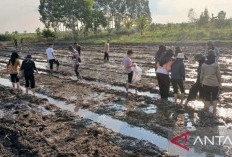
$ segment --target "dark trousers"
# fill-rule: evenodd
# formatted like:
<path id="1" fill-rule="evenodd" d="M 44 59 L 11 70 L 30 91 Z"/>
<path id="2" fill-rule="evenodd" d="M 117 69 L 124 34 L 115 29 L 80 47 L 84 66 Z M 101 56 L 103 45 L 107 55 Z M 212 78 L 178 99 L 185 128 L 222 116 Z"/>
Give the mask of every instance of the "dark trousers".
<path id="1" fill-rule="evenodd" d="M 11 82 L 14 83 L 18 83 L 19 81 L 19 77 L 18 79 L 17 74 L 10 74 L 11 78 Z"/>
<path id="2" fill-rule="evenodd" d="M 53 70 L 53 64 L 55 63 L 57 66 L 58 68 L 60 64 L 58 60 L 52 59 L 50 61 L 49 59 L 50 69 L 51 70 Z"/>
<path id="3" fill-rule="evenodd" d="M 183 80 L 179 79 L 173 79 L 171 80 L 174 92 L 174 94 L 178 94 L 178 85 L 180 89 L 182 94 L 185 93 L 184 83 Z"/>
<path id="4" fill-rule="evenodd" d="M 34 87 L 35 89 L 35 81 L 34 74 L 30 74 L 32 75 L 25 75 L 26 86 L 27 88 L 31 85 L 32 90 Z"/>
<path id="5" fill-rule="evenodd" d="M 79 65 L 76 65 L 74 68 L 74 70 L 76 74 L 76 75 L 78 79 L 79 73 Z"/>
<path id="6" fill-rule="evenodd" d="M 109 60 L 109 55 L 106 51 L 104 55 L 104 60 L 110 61 Z"/>
<path id="7" fill-rule="evenodd" d="M 159 86 L 160 93 L 161 97 L 161 99 L 163 99 L 167 100 L 169 95 L 170 85 L 170 80 L 169 75 L 158 73 L 157 74 L 157 78 Z"/>
<path id="8" fill-rule="evenodd" d="M 195 82 L 197 83 L 193 84 L 189 92 L 189 94 L 187 100 L 190 101 L 196 100 L 196 98 L 199 91 L 199 98 L 202 99 L 203 98 L 202 87 L 200 82 Z"/>
<path id="9" fill-rule="evenodd" d="M 216 87 L 204 85 L 202 87 L 202 91 L 204 91 L 204 92 L 203 96 L 205 101 L 215 101 L 219 100 L 219 87 Z"/>

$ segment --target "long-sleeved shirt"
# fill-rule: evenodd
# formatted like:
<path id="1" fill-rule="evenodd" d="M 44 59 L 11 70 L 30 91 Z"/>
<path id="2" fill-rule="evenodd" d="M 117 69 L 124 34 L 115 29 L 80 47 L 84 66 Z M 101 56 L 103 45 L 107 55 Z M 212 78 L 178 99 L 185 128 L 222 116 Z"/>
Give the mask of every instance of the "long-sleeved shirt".
<path id="1" fill-rule="evenodd" d="M 185 67 L 183 61 L 179 60 L 175 60 L 177 61 L 173 62 L 171 69 L 171 79 L 185 80 Z"/>
<path id="2" fill-rule="evenodd" d="M 200 81 L 203 85 L 211 86 L 216 87 L 220 86 L 221 82 L 221 79 L 220 68 L 218 64 L 219 63 L 214 63 L 209 65 L 205 63 L 202 66 L 201 70 Z"/>
<path id="3" fill-rule="evenodd" d="M 35 65 L 34 61 L 27 59 L 25 59 L 22 63 L 21 70 L 24 70 L 24 74 L 27 75 L 33 75 L 34 74 L 34 70 L 38 70 L 37 69 Z"/>

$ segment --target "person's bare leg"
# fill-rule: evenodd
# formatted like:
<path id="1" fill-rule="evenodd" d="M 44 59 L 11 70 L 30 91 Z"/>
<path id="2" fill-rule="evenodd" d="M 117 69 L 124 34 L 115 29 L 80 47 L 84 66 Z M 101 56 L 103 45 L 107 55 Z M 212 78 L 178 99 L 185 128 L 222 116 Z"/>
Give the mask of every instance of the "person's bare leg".
<path id="1" fill-rule="evenodd" d="M 213 115 L 217 116 L 216 115 L 216 110 L 218 102 L 217 100 L 215 101 L 213 101 Z"/>
<path id="2" fill-rule="evenodd" d="M 178 95 L 179 94 L 174 94 L 175 103 L 177 103 Z"/>
<path id="3" fill-rule="evenodd" d="M 26 93 L 28 96 L 29 87 L 26 87 Z"/>
<path id="4" fill-rule="evenodd" d="M 17 82 L 17 89 L 20 89 L 20 84 L 21 83 Z"/>
<path id="5" fill-rule="evenodd" d="M 129 83 L 126 83 L 126 90 L 128 94 L 129 91 Z"/>
<path id="6" fill-rule="evenodd" d="M 183 92 L 181 95 L 181 101 L 180 105 L 183 105 L 184 98 L 185 94 Z"/>
<path id="7" fill-rule="evenodd" d="M 35 88 L 32 88 L 32 91 L 34 97 L 35 95 Z"/>
<path id="8" fill-rule="evenodd" d="M 189 102 L 190 101 L 186 100 L 184 106 L 187 106 Z"/>
<path id="9" fill-rule="evenodd" d="M 12 82 L 12 86 L 15 90 L 15 83 Z"/>
<path id="10" fill-rule="evenodd" d="M 209 111 L 210 103 L 210 101 L 204 101 L 204 106 L 205 104 L 204 109 L 208 111 Z"/>

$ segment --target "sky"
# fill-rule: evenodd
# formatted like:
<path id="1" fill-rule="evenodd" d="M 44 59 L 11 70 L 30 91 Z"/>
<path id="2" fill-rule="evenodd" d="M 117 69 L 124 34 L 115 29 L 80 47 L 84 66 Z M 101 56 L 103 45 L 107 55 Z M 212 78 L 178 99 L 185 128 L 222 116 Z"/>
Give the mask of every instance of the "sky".
<path id="1" fill-rule="evenodd" d="M 213 12 L 216 16 L 218 12 L 222 10 L 226 11 L 228 17 L 232 17 L 232 10 L 231 8 L 232 4 L 232 0 L 149 0 L 150 4 L 150 9 L 152 14 L 153 22 L 158 23 L 174 23 L 187 22 L 189 17 L 187 17 L 189 9 L 193 8 L 197 14 L 199 16 L 202 11 L 207 7 L 211 15 Z M 4 33 L 7 31 L 12 32 L 18 30 L 21 34 L 25 31 L 30 32 L 35 32 L 35 29 L 39 27 L 42 28 L 45 26 L 39 21 L 40 16 L 38 10 L 39 0 L 0 0 L 0 11 L 1 9 L 0 18 L 0 33 Z"/>

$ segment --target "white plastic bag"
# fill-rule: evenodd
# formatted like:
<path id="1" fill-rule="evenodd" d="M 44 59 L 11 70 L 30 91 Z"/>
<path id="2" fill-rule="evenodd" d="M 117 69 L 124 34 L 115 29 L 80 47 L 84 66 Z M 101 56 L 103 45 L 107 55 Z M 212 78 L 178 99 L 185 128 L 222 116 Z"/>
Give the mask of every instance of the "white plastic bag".
<path id="1" fill-rule="evenodd" d="M 136 83 L 140 81 L 141 80 L 142 70 L 141 68 L 136 65 L 138 64 L 135 64 L 135 67 L 133 69 L 133 74 L 132 83 Z"/>

